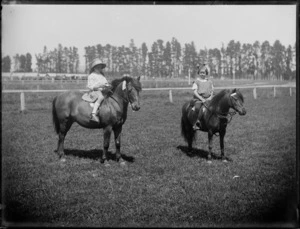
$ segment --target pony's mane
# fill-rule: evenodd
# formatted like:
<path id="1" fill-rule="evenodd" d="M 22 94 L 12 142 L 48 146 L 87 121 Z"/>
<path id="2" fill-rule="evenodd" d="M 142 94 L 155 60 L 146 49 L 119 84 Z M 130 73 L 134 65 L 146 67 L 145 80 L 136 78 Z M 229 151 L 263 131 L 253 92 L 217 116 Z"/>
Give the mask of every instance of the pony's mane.
<path id="1" fill-rule="evenodd" d="M 226 94 L 230 93 L 230 90 L 226 89 L 224 89 L 222 90 L 212 98 L 210 105 L 213 109 L 216 108 L 219 103 L 219 102 Z"/>
<path id="2" fill-rule="evenodd" d="M 138 91 L 141 91 L 142 89 L 141 85 L 138 80 L 138 84 L 137 81 L 130 77 L 121 77 L 123 78 L 115 79 L 111 82 L 112 87 L 112 91 L 116 91 L 115 90 L 119 84 L 125 80 L 126 80 L 127 83 L 131 82 L 132 86 Z"/>
<path id="3" fill-rule="evenodd" d="M 241 101 L 244 102 L 244 98 L 242 94 L 238 89 L 236 92 Z"/>

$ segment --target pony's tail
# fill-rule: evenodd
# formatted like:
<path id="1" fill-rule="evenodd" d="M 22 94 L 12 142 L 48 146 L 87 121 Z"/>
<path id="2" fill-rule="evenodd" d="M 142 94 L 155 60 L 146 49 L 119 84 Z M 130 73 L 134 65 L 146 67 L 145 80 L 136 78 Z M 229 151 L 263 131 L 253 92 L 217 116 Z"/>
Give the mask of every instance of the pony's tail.
<path id="1" fill-rule="evenodd" d="M 193 130 L 193 126 L 189 121 L 187 115 L 188 112 L 187 111 L 186 106 L 183 106 L 181 121 L 181 134 L 186 142 L 188 143 L 188 147 L 191 148 L 192 146 L 192 144 L 195 139 L 195 130 Z"/>
<path id="2" fill-rule="evenodd" d="M 55 97 L 52 102 L 52 119 L 54 126 L 55 132 L 58 134 L 60 130 L 59 124 L 59 120 L 58 119 L 56 110 L 55 105 L 57 97 Z"/>

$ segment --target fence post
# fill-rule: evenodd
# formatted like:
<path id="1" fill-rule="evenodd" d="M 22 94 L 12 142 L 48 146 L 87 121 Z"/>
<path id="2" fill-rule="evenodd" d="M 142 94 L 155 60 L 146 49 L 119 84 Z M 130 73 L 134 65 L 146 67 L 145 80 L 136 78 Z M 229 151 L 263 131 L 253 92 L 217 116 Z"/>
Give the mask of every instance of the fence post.
<path id="1" fill-rule="evenodd" d="M 290 90 L 290 96 L 292 96 L 292 89 L 291 86 L 289 92 Z"/>
<path id="2" fill-rule="evenodd" d="M 169 90 L 169 97 L 170 103 L 173 103 L 172 92 L 172 90 Z"/>
<path id="3" fill-rule="evenodd" d="M 40 88 L 38 83 L 37 86 L 37 90 L 41 89 Z"/>
<path id="4" fill-rule="evenodd" d="M 273 96 L 276 97 L 276 87 L 274 86 L 273 92 Z"/>
<path id="5" fill-rule="evenodd" d="M 253 95 L 254 99 L 257 99 L 256 87 L 254 87 L 253 91 Z"/>
<path id="6" fill-rule="evenodd" d="M 21 92 L 20 96 L 21 108 L 21 112 L 24 112 L 25 110 L 25 97 L 24 92 Z"/>

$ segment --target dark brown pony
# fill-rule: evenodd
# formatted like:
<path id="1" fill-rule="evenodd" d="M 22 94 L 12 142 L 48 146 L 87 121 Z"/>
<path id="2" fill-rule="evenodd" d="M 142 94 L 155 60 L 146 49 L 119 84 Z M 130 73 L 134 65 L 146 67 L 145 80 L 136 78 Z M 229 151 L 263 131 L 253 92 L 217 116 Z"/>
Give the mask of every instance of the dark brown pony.
<path id="1" fill-rule="evenodd" d="M 107 154 L 109 146 L 111 133 L 113 131 L 114 133 L 116 149 L 116 161 L 122 160 L 120 151 L 121 143 L 120 135 L 122 130 L 122 125 L 126 122 L 128 106 L 130 104 L 132 109 L 136 111 L 140 109 L 139 100 L 139 93 L 142 89 L 139 76 L 137 79 L 128 77 L 124 77 L 122 78 L 113 80 L 111 84 L 112 86 L 112 93 L 104 99 L 97 113 L 100 120 L 99 123 L 91 122 L 90 119 L 92 108 L 89 103 L 83 100 L 82 99 L 83 92 L 75 91 L 69 91 L 55 97 L 52 104 L 52 114 L 55 131 L 59 136 L 57 149 L 57 153 L 62 160 L 64 160 L 64 143 L 65 137 L 71 126 L 75 122 L 86 128 L 95 129 L 99 129 L 103 128 L 104 134 L 104 148 L 102 156 L 100 160 L 102 163 L 107 162 Z"/>
<path id="2" fill-rule="evenodd" d="M 245 115 L 247 110 L 243 107 L 244 99 L 242 93 L 237 89 L 230 90 L 228 89 L 224 89 L 214 96 L 211 101 L 204 104 L 200 111 L 200 102 L 197 102 L 195 111 L 194 112 L 190 106 L 190 102 L 186 102 L 182 107 L 181 130 L 182 135 L 188 144 L 188 149 L 190 153 L 192 150 L 192 144 L 195 139 L 195 135 L 196 131 L 193 129 L 193 125 L 199 117 L 199 112 L 204 112 L 200 121 L 201 127 L 200 131 L 208 132 L 208 137 L 209 143 L 208 162 L 211 162 L 212 144 L 213 134 L 219 133 L 221 153 L 222 160 L 226 161 L 224 153 L 224 137 L 226 133 L 226 128 L 228 123 L 231 119 L 233 115 L 237 112 L 241 115 Z M 233 113 L 229 111 L 231 108 L 235 110 Z"/>

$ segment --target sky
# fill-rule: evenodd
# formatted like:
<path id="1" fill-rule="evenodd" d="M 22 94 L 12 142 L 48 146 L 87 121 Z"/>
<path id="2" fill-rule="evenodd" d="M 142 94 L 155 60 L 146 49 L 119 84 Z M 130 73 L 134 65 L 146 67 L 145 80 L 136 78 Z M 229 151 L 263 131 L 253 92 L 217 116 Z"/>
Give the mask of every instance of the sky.
<path id="1" fill-rule="evenodd" d="M 12 57 L 17 54 L 25 54 L 29 52 L 33 57 L 37 54 L 43 52 L 43 47 L 47 46 L 48 50 L 54 50 L 60 43 L 64 47 L 70 47 L 74 46 L 78 48 L 80 57 L 83 65 L 84 46 L 103 45 L 109 44 L 115 46 L 129 46 L 131 38 L 139 48 L 144 41 L 147 45 L 149 51 L 154 41 L 161 39 L 166 43 L 174 37 L 182 44 L 194 42 L 197 51 L 206 48 L 221 48 L 223 43 L 225 48 L 231 39 L 242 44 L 269 41 L 271 45 L 278 39 L 285 46 L 296 44 L 296 4 L 292 5 L 100 5 L 51 5 L 39 4 L 27 5 L 13 4 L 11 5 L 2 5 L 2 57 L 8 55 Z"/>

